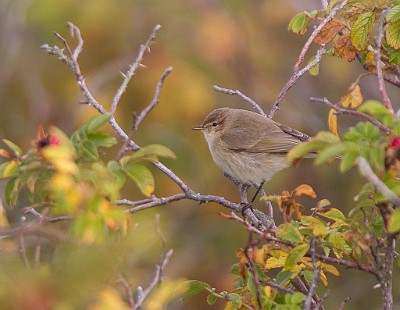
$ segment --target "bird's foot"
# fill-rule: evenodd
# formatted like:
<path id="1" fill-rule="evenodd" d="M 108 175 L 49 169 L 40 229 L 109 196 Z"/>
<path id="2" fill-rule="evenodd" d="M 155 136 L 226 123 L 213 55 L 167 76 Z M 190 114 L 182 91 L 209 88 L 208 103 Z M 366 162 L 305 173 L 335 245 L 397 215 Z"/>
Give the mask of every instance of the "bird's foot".
<path id="1" fill-rule="evenodd" d="M 240 205 L 242 206 L 241 211 L 243 217 L 246 217 L 245 212 L 248 208 L 249 209 L 254 213 L 254 211 L 252 207 L 252 204 L 245 202 L 241 202 Z"/>

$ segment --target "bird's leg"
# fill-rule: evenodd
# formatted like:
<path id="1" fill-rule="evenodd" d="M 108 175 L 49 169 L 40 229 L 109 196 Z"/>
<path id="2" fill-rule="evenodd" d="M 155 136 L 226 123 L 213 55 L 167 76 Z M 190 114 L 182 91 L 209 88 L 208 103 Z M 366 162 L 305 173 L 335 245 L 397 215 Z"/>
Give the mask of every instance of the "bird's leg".
<path id="1" fill-rule="evenodd" d="M 271 202 L 270 202 L 266 200 L 265 199 L 265 203 L 267 210 L 267 215 L 271 218 L 273 218 L 273 208 Z M 263 197 L 267 197 L 266 193 L 265 192 L 262 188 L 260 191 L 260 196 Z"/>
<path id="2" fill-rule="evenodd" d="M 264 194 L 265 196 L 265 193 L 263 189 L 262 188 L 265 182 L 264 180 L 263 183 L 262 181 L 258 187 L 255 188 L 257 188 L 256 192 L 253 197 L 251 201 L 251 204 L 253 204 L 258 194 L 262 191 Z M 262 194 L 261 195 L 262 197 Z"/>

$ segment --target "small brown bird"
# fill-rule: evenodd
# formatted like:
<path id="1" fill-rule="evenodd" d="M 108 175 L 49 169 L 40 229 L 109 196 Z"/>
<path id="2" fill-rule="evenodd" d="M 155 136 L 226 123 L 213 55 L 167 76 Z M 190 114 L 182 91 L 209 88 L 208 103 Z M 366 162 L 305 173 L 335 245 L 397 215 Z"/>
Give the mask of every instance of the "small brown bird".
<path id="1" fill-rule="evenodd" d="M 274 174 L 291 165 L 287 160 L 287 154 L 293 147 L 302 142 L 309 140 L 309 136 L 291 128 L 285 126 L 259 114 L 245 110 L 228 108 L 220 108 L 211 112 L 205 119 L 202 125 L 193 128 L 193 129 L 202 131 L 208 144 L 213 159 L 218 166 L 227 174 L 244 185 L 251 185 L 260 190 L 265 181 L 271 179 Z"/>

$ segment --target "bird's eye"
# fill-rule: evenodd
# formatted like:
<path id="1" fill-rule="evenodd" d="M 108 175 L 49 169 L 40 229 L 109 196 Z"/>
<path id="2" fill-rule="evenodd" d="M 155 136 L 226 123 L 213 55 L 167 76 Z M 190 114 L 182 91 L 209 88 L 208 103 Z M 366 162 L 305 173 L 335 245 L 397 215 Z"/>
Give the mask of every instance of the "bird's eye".
<path id="1" fill-rule="evenodd" d="M 218 125 L 218 123 L 214 122 L 212 124 L 213 127 L 217 127 Z"/>

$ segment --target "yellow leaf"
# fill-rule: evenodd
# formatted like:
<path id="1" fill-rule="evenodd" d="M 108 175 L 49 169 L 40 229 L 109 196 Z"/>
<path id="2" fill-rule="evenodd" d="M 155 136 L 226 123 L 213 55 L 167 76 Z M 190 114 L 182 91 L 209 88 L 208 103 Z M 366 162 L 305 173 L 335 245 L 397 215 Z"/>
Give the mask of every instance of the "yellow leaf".
<path id="1" fill-rule="evenodd" d="M 353 109 L 353 108 L 357 108 L 363 101 L 363 96 L 361 92 L 361 89 L 357 82 L 351 84 L 347 93 L 341 98 L 340 103 L 343 107 Z"/>
<path id="2" fill-rule="evenodd" d="M 311 186 L 306 184 L 301 184 L 292 192 L 292 196 L 301 196 L 303 195 L 308 196 L 312 198 L 316 198 L 317 196 L 315 192 Z"/>
<path id="3" fill-rule="evenodd" d="M 285 264 L 287 255 L 278 258 L 274 257 L 268 258 L 264 266 L 267 269 L 271 269 L 283 267 Z"/>
<path id="4" fill-rule="evenodd" d="M 338 127 L 337 121 L 337 117 L 336 112 L 334 109 L 330 109 L 330 111 L 328 117 L 328 126 L 330 131 L 337 136 L 339 136 L 338 131 L 337 125 Z"/>
<path id="5" fill-rule="evenodd" d="M 340 274 L 338 270 L 335 266 L 331 265 L 332 264 L 321 263 L 321 269 L 332 274 L 332 275 L 339 276 L 340 276 Z"/>
<path id="6" fill-rule="evenodd" d="M 372 62 L 376 61 L 374 59 L 374 52 L 370 51 L 369 51 L 366 56 L 365 61 L 366 62 Z"/>
<path id="7" fill-rule="evenodd" d="M 0 227 L 5 228 L 3 227 L 7 227 L 9 226 L 7 216 L 6 211 L 1 202 L 0 200 Z"/>
<path id="8" fill-rule="evenodd" d="M 326 276 L 324 272 L 321 270 L 320 273 L 320 278 L 326 288 L 328 285 L 328 281 Z"/>

